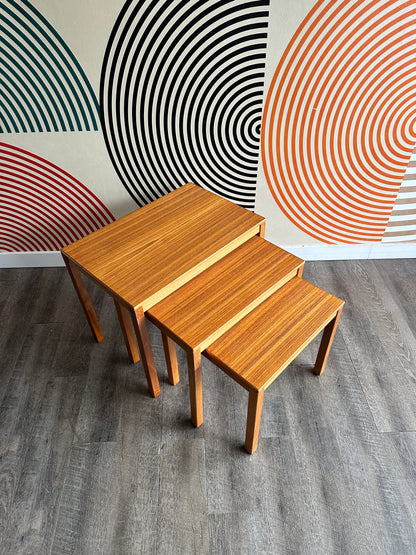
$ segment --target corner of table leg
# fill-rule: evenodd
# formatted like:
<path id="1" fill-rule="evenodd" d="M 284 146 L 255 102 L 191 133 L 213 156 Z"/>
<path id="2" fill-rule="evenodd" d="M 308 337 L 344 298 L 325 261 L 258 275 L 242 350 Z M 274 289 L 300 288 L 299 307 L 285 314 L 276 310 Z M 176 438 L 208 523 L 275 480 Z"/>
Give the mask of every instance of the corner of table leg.
<path id="1" fill-rule="evenodd" d="M 137 343 L 136 341 L 134 328 L 131 316 L 130 311 L 115 298 L 113 298 L 121 328 L 128 353 L 129 359 L 132 363 L 137 363 L 140 359 Z"/>
<path id="2" fill-rule="evenodd" d="M 199 427 L 203 422 L 203 402 L 202 379 L 202 366 L 201 353 L 200 349 L 189 349 L 187 352 L 188 365 L 191 411 L 191 419 L 195 427 Z"/>
<path id="3" fill-rule="evenodd" d="M 85 285 L 80 271 L 75 264 L 73 264 L 69 258 L 61 251 L 64 261 L 81 304 L 94 337 L 97 342 L 101 342 L 104 337 L 89 295 Z"/>
<path id="4" fill-rule="evenodd" d="M 247 422 L 245 444 L 245 448 L 248 453 L 252 454 L 256 451 L 258 444 L 258 440 L 260 427 L 264 393 L 264 389 L 257 390 L 253 389 L 249 389 L 249 395 L 247 417 Z"/>
<path id="5" fill-rule="evenodd" d="M 154 359 L 143 310 L 141 307 L 136 309 L 131 307 L 130 311 L 139 346 L 140 353 L 147 380 L 150 393 L 154 397 L 158 397 L 160 394 L 160 387 L 156 369 Z"/>
<path id="6" fill-rule="evenodd" d="M 338 324 L 340 316 L 342 311 L 343 304 L 338 310 L 331 321 L 325 326 L 313 372 L 319 376 L 324 372 L 327 361 L 332 344 Z"/>
<path id="7" fill-rule="evenodd" d="M 175 342 L 162 330 L 161 332 L 168 374 L 169 381 L 172 385 L 176 385 L 180 380 L 178 368 L 177 357 L 176 353 Z"/>

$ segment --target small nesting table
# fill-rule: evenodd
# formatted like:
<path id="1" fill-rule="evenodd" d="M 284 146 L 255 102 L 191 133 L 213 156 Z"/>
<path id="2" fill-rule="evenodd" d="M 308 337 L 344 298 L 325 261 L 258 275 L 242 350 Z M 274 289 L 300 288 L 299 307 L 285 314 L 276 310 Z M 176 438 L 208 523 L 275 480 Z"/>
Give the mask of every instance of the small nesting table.
<path id="1" fill-rule="evenodd" d="M 96 341 L 102 341 L 103 335 L 82 277 L 83 273 L 113 297 L 131 362 L 139 361 L 139 356 L 135 335 L 138 341 L 141 356 L 151 394 L 155 397 L 161 393 L 145 320 L 145 311 L 255 235 L 264 236 L 265 219 L 191 183 L 189 183 L 62 249 L 62 255 Z M 165 337 L 164 342 L 166 348 L 170 348 Z"/>
<path id="2" fill-rule="evenodd" d="M 344 303 L 339 299 L 300 278 L 295 277 L 234 326 L 206 349 L 204 355 L 246 389 L 249 393 L 245 447 L 250 454 L 257 449 L 264 391 L 283 371 L 298 354 L 324 329 L 323 334 L 314 369 L 315 374 L 321 375 L 324 369 Z"/>

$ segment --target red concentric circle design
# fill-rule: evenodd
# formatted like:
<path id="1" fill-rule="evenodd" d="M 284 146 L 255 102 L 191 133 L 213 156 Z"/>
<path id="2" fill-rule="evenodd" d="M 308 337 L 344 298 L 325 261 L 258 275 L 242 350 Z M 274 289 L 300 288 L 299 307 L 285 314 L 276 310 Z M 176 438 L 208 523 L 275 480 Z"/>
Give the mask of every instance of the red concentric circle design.
<path id="1" fill-rule="evenodd" d="M 33 251 L 55 251 L 113 221 L 114 217 L 101 201 L 84 185 L 64 170 L 37 155 L 4 143 L 0 143 L 0 252 Z"/>

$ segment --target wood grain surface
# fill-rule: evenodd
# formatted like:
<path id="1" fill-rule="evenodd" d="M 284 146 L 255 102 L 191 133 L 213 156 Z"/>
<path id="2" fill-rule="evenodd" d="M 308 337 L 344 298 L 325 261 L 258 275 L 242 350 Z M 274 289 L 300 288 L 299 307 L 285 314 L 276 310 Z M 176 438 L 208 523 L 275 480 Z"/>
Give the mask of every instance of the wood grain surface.
<path id="1" fill-rule="evenodd" d="M 250 458 L 242 448 L 248 399 L 247 391 L 203 357 L 204 425 L 195 429 L 190 421 L 187 374 L 175 388 L 168 381 L 160 332 L 150 323 L 149 335 L 160 376 L 161 394 L 156 400 L 148 395 L 145 373 L 136 371 L 127 360 L 124 342 L 112 300 L 90 281 L 86 285 L 107 341 L 96 343 L 74 294 L 71 281 L 65 268 L 0 270 L 0 554 L 77 553 L 120 555 L 188 553 L 264 553 L 278 555 L 305 553 L 316 555 L 396 554 L 413 555 L 416 551 L 415 515 L 416 497 L 416 424 L 414 419 L 416 339 L 414 333 L 416 298 L 411 295 L 416 269 L 416 260 L 374 261 L 307 262 L 303 277 L 346 301 L 324 374 L 319 378 L 312 373 L 320 338 L 310 343 L 266 391 L 260 433 L 261 448 Z M 178 347 L 179 367 L 186 366 L 186 354 Z"/>
<path id="2" fill-rule="evenodd" d="M 249 314 L 213 343 L 204 351 L 204 355 L 226 372 L 244 387 L 258 391 L 267 387 L 323 328 L 334 318 L 344 302 L 302 279 L 295 277 L 282 288 L 277 291 Z"/>
<path id="3" fill-rule="evenodd" d="M 401 297 L 400 288 L 393 288 L 391 279 L 393 264 L 391 260 L 385 261 L 353 261 L 334 264 L 333 271 L 328 275 L 324 264 L 309 263 L 308 271 L 315 284 L 327 279 L 329 290 L 335 294 L 342 294 L 346 302 L 340 324 L 353 364 L 357 368 L 365 395 L 380 432 L 411 431 L 416 429 L 416 396 L 415 392 L 416 372 L 416 347 L 414 325 L 416 310 L 416 298 L 408 295 Z M 407 280 L 410 292 L 414 287 L 414 274 L 409 269 L 416 270 L 416 259 L 394 262 L 396 281 L 403 289 Z M 355 330 L 349 326 L 345 327 L 344 319 L 355 322 Z M 382 278 L 389 271 L 390 278 Z M 409 325 L 409 319 L 413 324 Z"/>
<path id="4" fill-rule="evenodd" d="M 206 493 L 205 445 L 203 439 L 199 440 L 178 440 L 174 442 L 167 442 L 161 444 L 160 463 L 159 505 L 157 528 L 155 531 L 157 540 L 157 553 L 186 553 L 205 554 L 209 553 L 208 514 L 207 510 Z"/>
<path id="5" fill-rule="evenodd" d="M 97 231 L 64 248 L 62 252 L 87 275 L 125 304 L 135 308 L 142 307 L 144 311 L 251 237 L 259 233 L 263 218 L 193 184 L 189 183 Z"/>
<path id="6" fill-rule="evenodd" d="M 203 350 L 279 288 L 296 275 L 303 264 L 302 260 L 259 237 L 253 237 L 225 257 L 150 309 L 146 316 L 172 336 L 178 344 L 186 348 Z"/>

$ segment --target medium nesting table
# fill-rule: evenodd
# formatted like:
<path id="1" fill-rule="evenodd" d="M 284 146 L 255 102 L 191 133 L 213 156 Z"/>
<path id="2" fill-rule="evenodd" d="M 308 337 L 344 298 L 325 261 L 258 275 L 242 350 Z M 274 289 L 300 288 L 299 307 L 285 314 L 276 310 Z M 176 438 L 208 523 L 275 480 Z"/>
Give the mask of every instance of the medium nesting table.
<path id="1" fill-rule="evenodd" d="M 131 362 L 137 362 L 139 358 L 135 335 L 138 341 L 140 353 L 150 392 L 155 398 L 161 393 L 145 320 L 145 312 L 157 303 L 238 247 L 256 235 L 264 237 L 265 219 L 190 182 L 163 197 L 102 228 L 64 248 L 61 252 L 95 339 L 99 342 L 104 338 L 81 274 L 88 277 L 113 297 Z M 164 335 L 165 350 L 173 348 Z M 175 380 L 170 371 L 170 381 Z"/>

